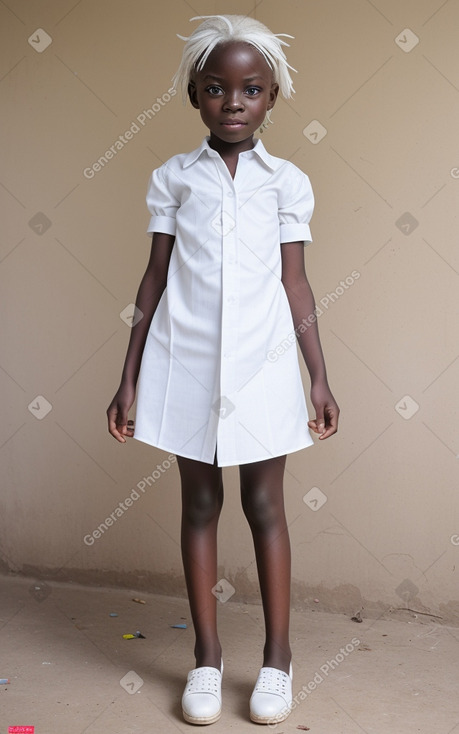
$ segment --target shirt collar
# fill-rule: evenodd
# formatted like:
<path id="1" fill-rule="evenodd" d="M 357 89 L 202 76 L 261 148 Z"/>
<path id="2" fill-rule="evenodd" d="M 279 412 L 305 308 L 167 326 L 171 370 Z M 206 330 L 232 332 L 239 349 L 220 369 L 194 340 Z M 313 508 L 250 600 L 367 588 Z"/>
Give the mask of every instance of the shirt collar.
<path id="1" fill-rule="evenodd" d="M 218 153 L 208 145 L 210 137 L 206 136 L 199 147 L 185 156 L 183 163 L 183 167 L 186 168 L 190 166 L 194 163 L 205 153 L 210 157 L 220 157 Z M 243 152 L 239 155 L 246 155 L 250 154 L 253 158 L 254 154 L 267 166 L 273 171 L 276 169 L 275 160 L 266 150 L 261 140 L 262 139 L 255 139 L 255 145 L 252 149 Z"/>

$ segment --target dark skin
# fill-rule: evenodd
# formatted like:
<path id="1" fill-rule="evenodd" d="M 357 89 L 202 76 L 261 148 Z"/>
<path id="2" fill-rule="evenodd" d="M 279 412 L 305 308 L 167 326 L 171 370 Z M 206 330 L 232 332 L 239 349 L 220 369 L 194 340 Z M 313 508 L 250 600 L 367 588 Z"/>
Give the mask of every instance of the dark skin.
<path id="1" fill-rule="evenodd" d="M 278 94 L 278 85 L 273 82 L 272 72 L 261 54 L 247 43 L 229 42 L 216 47 L 209 56 L 203 69 L 193 74 L 189 86 L 189 99 L 210 132 L 209 145 L 221 155 L 233 179 L 236 173 L 239 153 L 254 148 L 253 136 L 265 119 L 266 111 L 273 108 Z M 290 544 L 284 508 L 283 481 L 286 456 L 239 466 L 242 507 L 252 532 L 265 620 L 265 639 L 263 665 L 288 671 L 291 658 L 289 638 L 290 592 Z M 216 599 L 211 590 L 217 582 L 217 525 L 223 502 L 222 471 L 215 460 L 213 465 L 177 456 L 182 488 L 182 557 L 196 639 L 195 649 L 196 667 L 208 665 L 220 669 L 221 648 L 216 625 Z M 167 272 L 174 241 L 174 236 L 154 232 L 149 263 L 139 288 L 136 304 L 145 316 L 132 330 L 120 386 L 107 411 L 109 431 L 121 443 L 134 434 L 133 422 L 128 420 L 128 412 L 133 403 L 141 359 L 150 323 L 167 282 Z M 317 325 L 314 320 L 302 334 L 297 330 L 299 345 L 311 378 L 311 400 L 317 415 L 307 424 L 323 440 L 337 432 L 339 409 L 329 387 Z M 282 282 L 287 294 L 295 329 L 314 312 L 315 301 L 305 273 L 303 242 L 281 244 Z"/>

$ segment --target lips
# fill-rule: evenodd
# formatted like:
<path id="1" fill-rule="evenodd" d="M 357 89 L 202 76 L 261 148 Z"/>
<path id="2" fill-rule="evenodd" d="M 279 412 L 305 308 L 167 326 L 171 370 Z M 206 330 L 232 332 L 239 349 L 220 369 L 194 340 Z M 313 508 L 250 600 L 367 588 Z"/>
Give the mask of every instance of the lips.
<path id="1" fill-rule="evenodd" d="M 232 119 L 228 120 L 224 120 L 221 124 L 223 125 L 230 126 L 239 126 L 248 124 L 244 121 L 237 119 Z"/>

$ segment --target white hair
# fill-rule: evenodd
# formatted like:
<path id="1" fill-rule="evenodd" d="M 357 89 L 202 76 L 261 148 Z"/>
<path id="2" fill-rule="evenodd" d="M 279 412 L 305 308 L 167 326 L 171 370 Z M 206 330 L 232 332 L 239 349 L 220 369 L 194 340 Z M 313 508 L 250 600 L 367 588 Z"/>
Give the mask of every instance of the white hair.
<path id="1" fill-rule="evenodd" d="M 189 21 L 205 19 L 188 38 L 177 34 L 179 38 L 186 41 L 180 65 L 172 80 L 174 88 L 181 87 L 184 102 L 186 101 L 189 83 L 193 71 L 201 71 L 209 55 L 217 45 L 228 42 L 244 42 L 251 45 L 260 52 L 271 69 L 273 73 L 274 82 L 278 84 L 280 92 L 284 98 L 290 98 L 294 92 L 293 85 L 289 70 L 296 71 L 288 63 L 282 46 L 290 45 L 279 37 L 294 38 L 287 34 L 275 34 L 261 22 L 251 17 L 239 15 L 213 15 L 193 17 Z"/>

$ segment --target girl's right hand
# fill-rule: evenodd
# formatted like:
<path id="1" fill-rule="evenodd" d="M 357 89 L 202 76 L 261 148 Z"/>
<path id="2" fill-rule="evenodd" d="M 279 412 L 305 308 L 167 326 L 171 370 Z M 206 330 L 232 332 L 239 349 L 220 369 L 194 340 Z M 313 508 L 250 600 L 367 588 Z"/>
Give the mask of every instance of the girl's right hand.
<path id="1" fill-rule="evenodd" d="M 134 422 L 128 419 L 128 413 L 135 399 L 135 386 L 121 384 L 117 392 L 107 410 L 108 424 L 108 430 L 112 436 L 122 443 L 126 442 L 126 436 L 131 438 L 134 434 Z"/>

